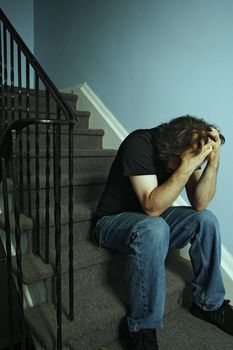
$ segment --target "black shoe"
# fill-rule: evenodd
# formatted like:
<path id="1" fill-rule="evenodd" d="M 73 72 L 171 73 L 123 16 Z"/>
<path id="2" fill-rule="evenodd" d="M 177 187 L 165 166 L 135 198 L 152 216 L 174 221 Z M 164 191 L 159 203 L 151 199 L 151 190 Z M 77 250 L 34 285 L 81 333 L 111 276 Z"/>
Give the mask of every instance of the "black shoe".
<path id="1" fill-rule="evenodd" d="M 214 311 L 206 311 L 202 309 L 201 309 L 195 304 L 193 302 L 190 310 L 193 315 L 215 325 L 227 333 L 231 335 L 233 335 L 233 310 L 231 306 L 229 305 L 230 301 L 231 300 L 224 300 L 223 304 L 216 310 Z"/>
<path id="2" fill-rule="evenodd" d="M 128 331 L 128 346 L 129 350 L 159 350 L 158 344 L 157 343 L 157 339 L 156 330 L 154 329 L 142 329 L 138 332 L 134 332 Z"/>

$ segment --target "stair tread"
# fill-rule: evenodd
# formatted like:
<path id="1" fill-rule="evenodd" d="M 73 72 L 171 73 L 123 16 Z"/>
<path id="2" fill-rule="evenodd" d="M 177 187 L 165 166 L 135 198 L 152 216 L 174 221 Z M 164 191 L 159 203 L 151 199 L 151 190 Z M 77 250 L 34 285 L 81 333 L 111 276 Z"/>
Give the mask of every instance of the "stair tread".
<path id="1" fill-rule="evenodd" d="M 74 296 L 75 304 L 75 320 L 71 323 L 63 314 L 63 344 L 68 344 L 70 339 L 74 338 L 85 337 L 85 335 L 90 334 L 95 330 L 103 327 L 103 323 L 106 326 L 114 320 L 117 321 L 125 314 L 125 307 L 121 301 L 118 298 L 112 288 L 108 286 L 99 287 L 94 290 L 77 291 Z M 53 303 L 48 304 L 41 304 L 25 311 L 25 317 L 30 327 L 46 349 L 53 349 L 54 340 L 56 336 L 56 309 Z"/>
<path id="2" fill-rule="evenodd" d="M 74 135 L 96 135 L 94 136 L 98 135 L 103 136 L 104 134 L 104 130 L 102 129 L 79 128 L 76 126 L 75 126 L 73 131 Z M 61 131 L 62 135 L 67 134 L 69 134 L 69 130 L 65 129 L 62 128 Z M 40 130 L 40 134 L 46 134 L 46 126 L 45 126 Z M 32 128 L 31 127 L 30 133 L 31 135 L 35 133 L 35 130 Z M 24 130 L 23 133 L 26 133 L 26 130 Z"/>
<path id="3" fill-rule="evenodd" d="M 80 204 L 74 204 L 74 222 L 79 222 L 89 220 L 91 220 L 95 218 L 95 214 L 97 203 L 98 202 L 94 202 L 88 201 L 90 202 L 83 202 Z M 68 204 L 66 205 L 61 205 L 61 224 L 67 224 L 69 221 L 69 206 Z M 42 227 L 44 227 L 45 223 L 45 207 L 39 209 L 40 225 Z M 55 225 L 54 224 L 54 207 L 50 207 L 49 211 L 50 215 L 50 227 Z M 37 210 L 32 210 L 32 217 L 35 217 L 36 211 Z"/>
<path id="4" fill-rule="evenodd" d="M 227 350 L 231 350 L 233 347 L 233 337 L 225 333 L 215 326 L 199 319 L 195 317 L 184 307 L 171 314 L 164 317 L 164 328 L 157 331 L 157 336 L 159 348 L 161 350 L 175 349 L 184 350 L 209 350 L 207 349 L 216 350 L 222 349 Z M 98 347 L 97 350 L 121 350 L 125 349 L 120 340 L 117 340 L 108 344 Z"/>
<path id="5" fill-rule="evenodd" d="M 96 245 L 91 242 L 83 240 L 84 241 L 77 242 L 74 246 L 74 270 L 85 268 L 91 266 L 96 265 L 110 261 L 114 259 L 118 259 L 125 258 L 125 255 L 115 252 L 102 248 L 101 249 Z M 69 260 L 68 262 L 69 247 L 67 246 L 63 248 L 62 257 L 62 272 L 67 272 L 69 269 Z M 55 250 L 51 248 L 50 252 L 51 254 L 51 258 L 54 263 L 55 259 Z"/>
<path id="6" fill-rule="evenodd" d="M 85 172 L 75 173 L 73 179 L 73 185 L 80 185 L 78 186 L 87 185 L 102 184 L 106 183 L 107 178 L 109 172 L 105 171 L 101 171 L 97 172 L 98 171 L 94 172 Z M 65 174 L 61 174 L 61 187 L 65 187 L 69 186 L 69 175 Z M 40 189 L 41 189 L 45 188 L 46 184 L 46 176 L 44 175 L 40 175 Z M 8 177 L 7 182 L 8 191 L 12 191 L 13 187 L 13 181 L 9 178 Z M 31 189 L 35 189 L 36 180 L 36 176 L 32 175 L 30 179 L 31 179 Z M 24 186 L 26 189 L 27 178 L 25 175 L 24 180 Z M 50 176 L 50 186 L 53 184 L 52 181 L 53 176 L 51 174 Z M 2 182 L 0 185 L 0 192 L 2 189 Z"/>
<path id="7" fill-rule="evenodd" d="M 117 151 L 113 149 L 104 149 L 98 148 L 100 149 L 74 149 L 74 158 L 83 157 L 114 157 L 117 153 Z M 61 157 L 67 157 L 69 153 L 69 149 L 62 148 L 61 151 Z M 46 149 L 42 148 L 41 148 L 39 153 L 39 157 L 42 158 L 46 158 Z M 35 149 L 32 149 L 30 152 L 30 156 L 31 158 L 35 157 Z M 23 152 L 23 157 L 26 157 L 27 155 L 26 151 Z"/>
<path id="8" fill-rule="evenodd" d="M 98 172 L 85 172 L 75 173 L 73 179 L 73 184 L 82 186 L 83 185 L 103 184 L 106 182 L 108 175 L 109 172 L 105 171 L 102 171 Z M 61 186 L 68 186 L 69 184 L 69 176 L 65 174 L 61 174 Z M 44 188 L 46 183 L 46 175 L 42 176 L 44 175 L 40 176 L 40 188 Z M 31 176 L 31 185 L 34 186 L 36 178 L 33 174 L 33 176 Z M 50 181 L 52 183 L 51 178 Z"/>
<path id="9" fill-rule="evenodd" d="M 172 348 L 176 349 L 185 350 L 189 350 L 193 349 L 198 350 L 216 350 L 220 349 L 229 350 L 233 348 L 233 337 L 225 333 L 219 329 L 215 326 L 211 324 L 201 320 L 192 315 L 186 308 L 182 308 L 164 318 L 164 329 L 158 332 L 158 339 L 159 345 L 161 350 L 164 350 L 170 348 L 172 343 Z"/>
<path id="10" fill-rule="evenodd" d="M 63 299 L 64 303 L 63 309 L 65 313 L 63 316 L 64 325 L 63 326 L 63 343 L 66 344 L 73 341 L 87 340 L 87 342 L 94 332 L 107 331 L 109 325 L 113 325 L 117 335 L 117 326 L 124 315 L 125 317 L 127 306 L 127 294 L 126 281 L 116 281 L 109 285 L 104 285 L 93 288 L 77 290 L 74 294 L 75 306 L 75 319 L 72 323 L 66 318 L 68 307 L 67 292 Z M 44 347 L 46 343 L 46 349 L 51 349 L 55 338 L 56 324 L 56 310 L 54 305 L 52 303 L 35 306 L 31 309 L 26 310 L 26 318 L 32 329 L 41 342 Z M 166 297 L 169 302 L 171 299 L 171 295 L 175 292 L 175 288 L 184 290 L 186 282 L 183 277 L 177 275 L 171 270 L 167 268 L 166 278 L 167 282 L 167 293 Z M 165 314 L 168 314 L 169 311 L 165 308 Z M 36 320 L 32 316 L 37 314 Z"/>
<path id="11" fill-rule="evenodd" d="M 33 229 L 33 220 L 26 215 L 22 213 L 20 215 L 20 225 L 21 231 L 28 231 Z M 10 231 L 13 232 L 15 231 L 15 217 L 13 212 L 11 212 L 9 213 L 10 227 Z M 0 229 L 5 230 L 5 215 L 6 214 L 2 213 L 0 215 Z"/>
<path id="12" fill-rule="evenodd" d="M 29 252 L 22 255 L 22 267 L 23 283 L 27 284 L 31 284 L 35 282 L 49 278 L 54 274 L 52 266 L 49 264 L 45 264 L 41 258 L 37 256 L 32 253 Z M 12 264 L 13 270 L 16 274 L 17 266 L 16 261 L 16 257 L 12 257 Z"/>

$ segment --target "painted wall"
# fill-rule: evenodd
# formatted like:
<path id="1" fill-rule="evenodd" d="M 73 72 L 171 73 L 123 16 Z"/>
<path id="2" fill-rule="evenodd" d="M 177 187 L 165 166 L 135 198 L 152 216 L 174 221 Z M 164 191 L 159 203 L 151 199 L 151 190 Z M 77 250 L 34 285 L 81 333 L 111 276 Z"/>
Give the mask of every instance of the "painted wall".
<path id="1" fill-rule="evenodd" d="M 222 224 L 224 244 L 233 255 L 233 240 L 231 220 L 233 216 L 233 188 L 231 179 L 233 171 L 232 151 L 233 147 L 233 48 L 232 44 L 233 30 L 233 0 L 144 0 L 100 0 L 96 1 L 86 0 L 55 1 L 37 0 L 35 4 L 35 53 L 54 81 L 60 88 L 78 84 L 86 81 L 128 131 L 142 127 L 151 127 L 170 118 L 189 113 L 203 117 L 220 126 L 227 140 L 222 150 L 222 157 L 219 175 L 217 195 L 210 207 L 218 216 Z"/>
<path id="2" fill-rule="evenodd" d="M 34 0 L 0 0 L 0 6 L 1 8 L 20 35 L 32 52 L 34 52 Z"/>

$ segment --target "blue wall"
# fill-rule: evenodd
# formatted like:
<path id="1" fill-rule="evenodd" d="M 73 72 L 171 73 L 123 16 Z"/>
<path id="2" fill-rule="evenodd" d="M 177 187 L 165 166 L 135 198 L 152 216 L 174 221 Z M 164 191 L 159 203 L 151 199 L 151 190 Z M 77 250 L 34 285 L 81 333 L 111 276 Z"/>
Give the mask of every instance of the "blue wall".
<path id="1" fill-rule="evenodd" d="M 0 0 L 0 6 L 6 15 L 20 35 L 32 52 L 34 52 L 34 0 Z"/>
<path id="2" fill-rule="evenodd" d="M 78 84 L 86 81 L 108 107 L 119 119 L 128 131 L 141 127 L 151 127 L 170 118 L 189 113 L 203 117 L 221 127 L 227 141 L 222 150 L 222 155 L 217 194 L 210 208 L 214 210 L 220 219 L 223 231 L 223 242 L 233 255 L 233 241 L 231 219 L 233 212 L 232 200 L 233 196 L 232 180 L 233 164 L 232 154 L 233 146 L 232 126 L 233 108 L 233 0 L 146 0 L 101 0 L 95 1 L 91 0 L 49 1 L 41 0 L 35 2 L 35 53 L 52 78 L 60 88 Z"/>

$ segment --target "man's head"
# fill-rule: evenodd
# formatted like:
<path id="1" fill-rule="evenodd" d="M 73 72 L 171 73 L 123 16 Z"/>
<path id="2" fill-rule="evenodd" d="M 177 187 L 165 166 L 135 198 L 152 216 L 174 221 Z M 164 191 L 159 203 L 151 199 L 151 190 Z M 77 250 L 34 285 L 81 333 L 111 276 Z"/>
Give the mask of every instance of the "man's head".
<path id="1" fill-rule="evenodd" d="M 210 139 L 211 137 L 210 133 L 213 127 L 219 131 L 219 129 L 215 126 L 208 123 L 204 120 L 199 118 L 188 115 L 185 115 L 171 120 L 170 122 L 162 124 L 158 127 L 158 132 L 156 135 L 155 143 L 159 154 L 159 158 L 163 161 L 167 161 L 175 157 L 179 158 L 182 153 L 188 149 L 193 149 L 194 155 L 200 154 L 203 144 L 207 143 L 209 137 Z M 221 134 L 219 134 L 222 145 L 225 141 L 225 137 Z"/>

